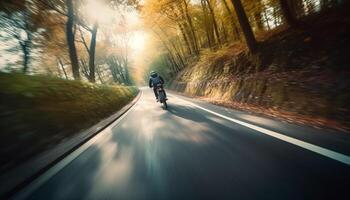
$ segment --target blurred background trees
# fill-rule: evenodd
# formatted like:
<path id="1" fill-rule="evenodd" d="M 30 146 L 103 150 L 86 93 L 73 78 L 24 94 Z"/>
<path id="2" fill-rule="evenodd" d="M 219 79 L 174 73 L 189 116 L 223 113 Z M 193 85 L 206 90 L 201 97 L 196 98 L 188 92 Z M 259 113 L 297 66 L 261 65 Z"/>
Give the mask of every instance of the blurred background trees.
<path id="1" fill-rule="evenodd" d="M 0 49 L 1 53 L 0 70 L 10 72 L 19 72 L 27 74 L 46 74 L 67 79 L 85 80 L 94 83 L 104 83 L 133 84 L 133 73 L 138 70 L 147 70 L 144 66 L 149 66 L 153 63 L 162 64 L 167 66 L 159 69 L 173 75 L 191 63 L 196 62 L 204 52 L 213 52 L 235 44 L 247 47 L 251 54 L 259 54 L 259 43 L 265 34 L 283 27 L 303 28 L 302 17 L 318 12 L 326 11 L 331 8 L 341 5 L 344 1 L 340 0 L 147 0 L 143 1 L 127 0 L 121 1 L 95 0 L 4 0 L 0 2 Z M 144 39 L 145 34 L 149 35 L 147 43 L 153 43 L 143 50 L 140 37 Z M 143 63 L 138 61 L 140 54 L 135 53 L 136 49 L 143 52 Z M 142 18 L 142 24 L 135 25 L 134 21 L 141 21 Z"/>
<path id="2" fill-rule="evenodd" d="M 129 58 L 129 53 L 130 45 L 128 41 L 133 34 L 132 25 L 129 24 L 126 17 L 135 12 L 136 2 L 111 1 L 103 0 L 98 1 L 90 0 L 5 0 L 0 2 L 0 39 L 2 59 L 0 65 L 0 70 L 10 72 L 19 72 L 27 74 L 47 74 L 53 76 L 57 76 L 66 79 L 86 80 L 93 83 L 107 83 L 132 84 L 128 69 L 130 64 Z"/>
<path id="3" fill-rule="evenodd" d="M 159 0 L 146 0 L 143 5 L 142 14 L 144 21 L 146 27 L 150 29 L 154 33 L 154 37 L 159 40 L 163 47 L 163 55 L 155 59 L 161 59 L 166 58 L 168 67 L 164 71 L 171 69 L 172 73 L 199 59 L 200 55 L 208 51 L 216 51 L 234 44 L 242 44 L 248 48 L 249 52 L 253 55 L 259 53 L 259 40 L 272 31 L 287 27 L 298 28 L 306 28 L 301 25 L 304 17 L 314 13 L 323 12 L 333 7 L 341 5 L 345 1 L 327 0 Z"/>

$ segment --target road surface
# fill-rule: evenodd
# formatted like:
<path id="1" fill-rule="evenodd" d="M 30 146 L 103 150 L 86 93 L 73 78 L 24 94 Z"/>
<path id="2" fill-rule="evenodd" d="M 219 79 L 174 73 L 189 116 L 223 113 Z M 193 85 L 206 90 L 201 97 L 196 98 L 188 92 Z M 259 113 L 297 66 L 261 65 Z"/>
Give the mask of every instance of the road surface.
<path id="1" fill-rule="evenodd" d="M 60 162 L 19 193 L 15 198 L 36 199 L 183 199 L 349 199 L 350 174 L 350 138 L 347 134 L 320 130 L 284 123 L 213 105 L 173 94 L 169 94 L 169 107 L 166 111 L 156 102 L 151 89 L 142 89 L 142 95 L 134 107 L 108 128 Z"/>

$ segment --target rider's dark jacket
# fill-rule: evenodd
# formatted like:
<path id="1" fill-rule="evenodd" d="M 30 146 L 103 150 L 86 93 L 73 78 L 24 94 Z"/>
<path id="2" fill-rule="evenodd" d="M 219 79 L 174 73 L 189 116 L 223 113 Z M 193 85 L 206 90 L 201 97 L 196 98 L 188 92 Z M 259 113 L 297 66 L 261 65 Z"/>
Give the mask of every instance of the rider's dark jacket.
<path id="1" fill-rule="evenodd" d="M 149 82 L 149 87 L 152 87 L 158 84 L 163 84 L 165 83 L 164 79 L 160 76 L 158 74 L 158 76 L 154 78 L 152 77 L 150 77 Z"/>

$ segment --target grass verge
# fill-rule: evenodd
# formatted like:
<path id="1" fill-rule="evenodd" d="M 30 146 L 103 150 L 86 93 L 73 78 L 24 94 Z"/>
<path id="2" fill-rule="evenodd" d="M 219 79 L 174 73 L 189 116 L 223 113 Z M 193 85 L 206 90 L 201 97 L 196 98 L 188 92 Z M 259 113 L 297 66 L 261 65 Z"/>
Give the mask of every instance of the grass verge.
<path id="1" fill-rule="evenodd" d="M 0 174 L 39 153 L 56 145 L 63 140 L 95 124 L 114 113 L 131 101 L 136 95 L 138 91 L 137 87 L 116 86 L 94 85 L 77 81 L 69 81 L 55 78 L 40 76 L 29 76 L 18 74 L 12 74 L 0 73 L 0 149 Z"/>

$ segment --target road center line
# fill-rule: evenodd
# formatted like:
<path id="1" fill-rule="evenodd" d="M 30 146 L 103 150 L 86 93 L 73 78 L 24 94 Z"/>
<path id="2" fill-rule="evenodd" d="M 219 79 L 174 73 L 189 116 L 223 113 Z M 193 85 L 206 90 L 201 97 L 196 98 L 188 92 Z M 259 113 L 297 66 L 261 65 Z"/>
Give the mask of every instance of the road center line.
<path id="1" fill-rule="evenodd" d="M 284 135 L 280 133 L 263 128 L 255 125 L 251 124 L 235 119 L 229 117 L 218 113 L 200 106 L 189 101 L 183 99 L 173 95 L 172 96 L 185 102 L 193 106 L 210 113 L 217 116 L 238 124 L 242 125 L 243 126 L 257 131 L 273 137 L 284 141 L 319 154 L 348 165 L 350 165 L 350 156 L 345 155 L 325 148 L 300 140 Z"/>

